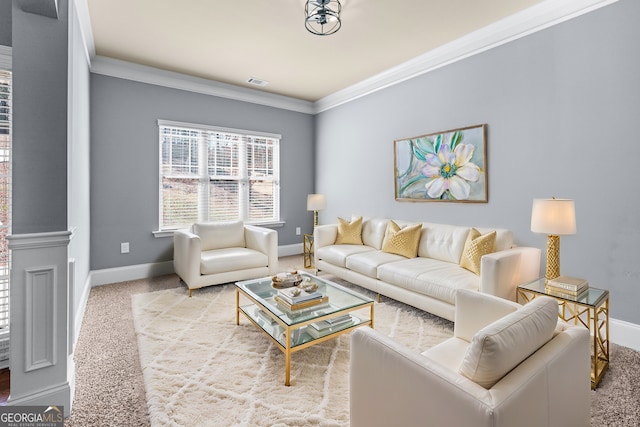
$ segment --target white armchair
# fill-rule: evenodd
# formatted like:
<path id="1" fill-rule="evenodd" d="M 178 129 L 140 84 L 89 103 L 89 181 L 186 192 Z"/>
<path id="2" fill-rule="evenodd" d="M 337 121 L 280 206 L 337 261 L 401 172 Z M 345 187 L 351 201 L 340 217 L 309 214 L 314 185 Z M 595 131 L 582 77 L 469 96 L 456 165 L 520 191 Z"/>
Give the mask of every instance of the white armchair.
<path id="1" fill-rule="evenodd" d="M 351 333 L 350 391 L 351 427 L 400 426 L 505 426 L 533 427 L 548 426 L 588 426 L 590 422 L 590 359 L 588 329 L 558 321 L 557 301 L 543 296 L 524 306 L 479 292 L 462 291 L 457 294 L 454 337 L 420 354 L 369 328 L 361 328 Z"/>
<path id="2" fill-rule="evenodd" d="M 276 273 L 278 259 L 277 238 L 277 232 L 271 229 L 244 224 L 240 221 L 219 223 L 195 223 L 190 230 L 179 230 L 174 233 L 174 270 L 187 286 L 191 297 L 192 290 L 207 286 L 273 275 Z"/>

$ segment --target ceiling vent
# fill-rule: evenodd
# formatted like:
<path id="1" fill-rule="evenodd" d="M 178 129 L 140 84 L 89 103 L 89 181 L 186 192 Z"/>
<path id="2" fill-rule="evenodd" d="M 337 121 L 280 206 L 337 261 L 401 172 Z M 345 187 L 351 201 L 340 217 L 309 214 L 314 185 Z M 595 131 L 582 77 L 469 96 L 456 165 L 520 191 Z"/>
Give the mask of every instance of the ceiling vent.
<path id="1" fill-rule="evenodd" d="M 270 82 L 263 80 L 259 79 L 252 77 L 251 77 L 246 81 L 250 84 L 252 84 L 258 86 L 265 86 Z"/>

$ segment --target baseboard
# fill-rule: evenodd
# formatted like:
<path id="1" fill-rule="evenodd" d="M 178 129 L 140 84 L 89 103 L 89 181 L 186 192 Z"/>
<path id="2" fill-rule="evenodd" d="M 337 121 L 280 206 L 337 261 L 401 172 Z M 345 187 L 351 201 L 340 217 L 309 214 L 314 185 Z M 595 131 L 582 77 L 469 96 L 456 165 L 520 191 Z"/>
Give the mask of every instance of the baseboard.
<path id="1" fill-rule="evenodd" d="M 83 287 L 83 291 L 78 308 L 76 310 L 74 316 L 74 336 L 70 338 L 74 341 L 72 341 L 72 352 L 75 351 L 75 345 L 79 337 L 84 316 L 91 288 L 91 272 L 86 279 L 85 283 Z"/>
<path id="2" fill-rule="evenodd" d="M 640 352 L 640 325 L 639 325 L 624 321 L 610 318 L 609 325 L 610 338 L 613 343 L 627 347 Z"/>
<path id="3" fill-rule="evenodd" d="M 173 262 L 171 261 L 152 263 L 135 265 L 113 268 L 91 271 L 90 276 L 91 287 L 120 282 L 164 275 L 174 273 Z"/>
<path id="4" fill-rule="evenodd" d="M 298 255 L 303 253 L 303 246 L 302 242 L 297 244 L 293 244 L 284 246 L 279 246 L 278 249 L 278 256 L 280 257 L 287 256 Z"/>
<path id="5" fill-rule="evenodd" d="M 64 414 L 65 418 L 69 416 L 71 409 L 71 388 L 69 383 L 64 383 L 20 397 L 14 398 L 10 395 L 6 404 L 8 406 L 32 406 L 36 405 L 41 406 L 50 406 L 52 405 L 64 407 Z"/>

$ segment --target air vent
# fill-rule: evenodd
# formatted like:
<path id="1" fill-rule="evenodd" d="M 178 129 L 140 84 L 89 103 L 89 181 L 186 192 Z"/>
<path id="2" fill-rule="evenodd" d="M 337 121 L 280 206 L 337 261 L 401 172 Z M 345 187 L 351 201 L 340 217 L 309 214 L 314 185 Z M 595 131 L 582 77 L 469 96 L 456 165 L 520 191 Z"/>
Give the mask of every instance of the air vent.
<path id="1" fill-rule="evenodd" d="M 263 80 L 252 77 L 250 77 L 247 81 L 248 83 L 259 86 L 265 86 L 270 82 Z"/>

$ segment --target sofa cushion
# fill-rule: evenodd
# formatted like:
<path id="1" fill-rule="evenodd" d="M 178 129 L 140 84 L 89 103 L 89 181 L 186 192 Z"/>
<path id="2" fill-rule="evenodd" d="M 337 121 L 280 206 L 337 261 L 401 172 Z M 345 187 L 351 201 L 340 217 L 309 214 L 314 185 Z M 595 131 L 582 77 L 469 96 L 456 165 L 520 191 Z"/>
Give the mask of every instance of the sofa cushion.
<path id="1" fill-rule="evenodd" d="M 477 229 L 472 228 L 468 234 L 460 261 L 460 266 L 480 276 L 481 257 L 485 255 L 494 252 L 495 248 L 496 233 L 495 231 L 482 235 L 480 233 Z"/>
<path id="2" fill-rule="evenodd" d="M 200 223 L 193 224 L 192 229 L 193 233 L 199 236 L 201 241 L 201 250 L 203 251 L 223 248 L 238 247 L 245 247 L 244 225 L 242 221 L 236 221 L 232 222 Z"/>
<path id="3" fill-rule="evenodd" d="M 510 371 L 536 351 L 553 337 L 554 331 L 558 322 L 558 304 L 555 299 L 543 296 L 535 299 L 530 303 L 483 328 L 474 335 L 459 368 L 459 373 L 482 386 L 489 389 Z"/>
<path id="4" fill-rule="evenodd" d="M 338 218 L 338 226 L 337 235 L 336 239 L 335 244 L 348 244 L 361 245 L 363 244 L 362 237 L 362 217 L 358 217 L 350 222 L 341 218 Z"/>
<path id="5" fill-rule="evenodd" d="M 205 251 L 202 252 L 201 257 L 200 269 L 202 275 L 223 273 L 227 272 L 268 266 L 268 257 L 264 253 L 251 249 L 234 247 L 236 248 L 228 248 Z"/>
<path id="6" fill-rule="evenodd" d="M 372 278 L 377 278 L 377 268 L 381 265 L 396 261 L 405 260 L 405 257 L 395 254 L 379 251 L 369 251 L 371 252 L 358 253 L 347 257 L 346 262 L 346 267 L 351 270 L 365 275 Z"/>
<path id="7" fill-rule="evenodd" d="M 329 245 L 317 249 L 316 252 L 318 258 L 336 266 L 342 267 L 346 267 L 346 260 L 348 256 L 359 253 L 370 252 L 376 251 L 374 248 L 363 245 Z"/>
<path id="8" fill-rule="evenodd" d="M 490 228 L 476 227 L 477 230 L 483 235 L 493 231 L 496 231 L 495 251 L 500 251 L 509 249 L 514 247 L 513 238 L 513 231 L 506 229 L 494 228 Z"/>
<path id="9" fill-rule="evenodd" d="M 363 244 L 371 247 L 377 250 L 381 249 L 386 230 L 389 220 L 381 218 L 368 218 L 363 220 L 362 235 Z"/>
<path id="10" fill-rule="evenodd" d="M 454 305 L 456 294 L 459 289 L 477 290 L 479 286 L 479 277 L 455 264 L 427 258 L 418 257 L 411 259 L 405 259 L 380 265 L 377 272 L 378 279 L 393 285 L 441 300 Z"/>
<path id="11" fill-rule="evenodd" d="M 459 263 L 460 259 L 469 230 L 469 227 L 465 227 L 449 225 L 429 223 L 424 223 L 417 256 L 421 257 L 430 258 L 457 264 Z"/>
<path id="12" fill-rule="evenodd" d="M 401 228 L 395 221 L 390 221 L 387 227 L 382 247 L 382 251 L 384 252 L 401 255 L 407 258 L 416 258 L 421 234 L 422 224 L 418 224 L 407 226 Z"/>

